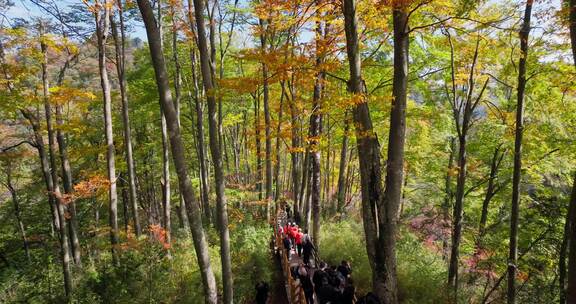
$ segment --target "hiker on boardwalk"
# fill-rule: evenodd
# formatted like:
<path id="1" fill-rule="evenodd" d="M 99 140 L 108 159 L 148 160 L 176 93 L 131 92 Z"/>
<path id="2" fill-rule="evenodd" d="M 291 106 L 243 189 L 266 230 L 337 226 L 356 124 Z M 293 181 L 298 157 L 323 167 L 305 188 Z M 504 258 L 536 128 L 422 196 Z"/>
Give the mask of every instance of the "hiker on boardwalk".
<path id="1" fill-rule="evenodd" d="M 314 247 L 308 234 L 308 230 L 306 229 L 302 237 L 302 238 L 303 260 L 304 264 L 310 266 L 310 260 Z"/>
<path id="2" fill-rule="evenodd" d="M 303 234 L 301 229 L 299 227 L 298 230 L 295 235 L 294 238 L 298 256 L 301 257 L 302 255 L 302 242 Z"/>
<path id="3" fill-rule="evenodd" d="M 338 267 L 337 270 L 345 279 L 348 279 L 350 276 L 352 271 L 349 263 L 345 260 L 344 259 Z"/>
<path id="4" fill-rule="evenodd" d="M 347 278 L 346 283 L 343 290 L 340 303 L 343 304 L 352 304 L 354 303 L 355 293 L 355 289 L 352 278 Z"/>
<path id="5" fill-rule="evenodd" d="M 298 271 L 300 283 L 304 292 L 307 304 L 314 304 L 314 289 L 311 277 L 311 272 L 310 268 L 301 263 Z"/>
<path id="6" fill-rule="evenodd" d="M 286 235 L 284 235 L 283 238 L 283 243 L 286 253 L 287 259 L 290 260 L 290 253 L 292 245 L 291 244 L 290 238 Z"/>

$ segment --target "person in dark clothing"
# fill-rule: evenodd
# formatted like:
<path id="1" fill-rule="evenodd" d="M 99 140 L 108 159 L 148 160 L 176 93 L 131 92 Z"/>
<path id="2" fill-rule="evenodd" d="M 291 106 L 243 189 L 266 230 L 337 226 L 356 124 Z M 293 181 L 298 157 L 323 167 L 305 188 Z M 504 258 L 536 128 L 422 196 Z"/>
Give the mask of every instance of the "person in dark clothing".
<path id="1" fill-rule="evenodd" d="M 352 271 L 349 263 L 345 260 L 343 260 L 339 266 L 338 265 L 337 271 L 340 272 L 345 279 L 348 279 Z"/>
<path id="2" fill-rule="evenodd" d="M 283 239 L 283 243 L 286 253 L 286 257 L 287 255 L 288 260 L 290 260 L 290 256 L 291 244 L 290 238 L 288 236 L 284 236 Z"/>
<path id="3" fill-rule="evenodd" d="M 304 292 L 307 304 L 314 304 L 314 300 L 313 298 L 314 292 L 314 288 L 311 277 L 311 271 L 309 267 L 302 265 L 301 264 L 299 271 L 299 275 L 300 283 Z"/>
<path id="4" fill-rule="evenodd" d="M 326 263 L 324 262 L 320 262 L 319 264 L 319 268 L 315 271 L 312 279 L 314 284 L 316 287 L 320 287 L 322 284 L 322 282 L 325 278 L 328 282 L 328 278 L 326 272 Z"/>
<path id="5" fill-rule="evenodd" d="M 316 295 L 319 303 L 322 304 L 334 303 L 335 304 L 337 303 L 341 295 L 338 289 L 330 284 L 327 277 L 323 277 L 322 281 L 320 286 L 315 286 L 316 290 Z"/>
<path id="6" fill-rule="evenodd" d="M 353 304 L 355 293 L 355 287 L 354 287 L 352 278 L 348 278 L 347 280 L 340 299 L 340 304 Z"/>
<path id="7" fill-rule="evenodd" d="M 307 234 L 307 230 L 305 230 L 305 233 L 301 240 L 302 244 L 302 250 L 303 260 L 304 264 L 310 266 L 310 259 L 314 248 L 312 242 L 304 236 L 308 235 Z"/>
<path id="8" fill-rule="evenodd" d="M 259 304 L 266 304 L 268 298 L 269 290 L 269 286 L 266 282 L 262 281 L 257 284 L 256 285 L 256 303 Z"/>

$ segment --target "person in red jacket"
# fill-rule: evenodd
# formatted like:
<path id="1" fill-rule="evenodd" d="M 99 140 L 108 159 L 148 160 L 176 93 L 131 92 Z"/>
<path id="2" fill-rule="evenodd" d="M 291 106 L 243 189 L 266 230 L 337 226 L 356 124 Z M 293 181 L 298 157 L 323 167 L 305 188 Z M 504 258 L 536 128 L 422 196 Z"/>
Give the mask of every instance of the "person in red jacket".
<path id="1" fill-rule="evenodd" d="M 292 223 L 290 227 L 289 226 L 290 231 L 290 235 L 292 243 L 295 244 L 296 235 L 298 234 L 298 228 L 295 223 Z"/>
<path id="2" fill-rule="evenodd" d="M 302 252 L 302 242 L 303 234 L 301 229 L 299 228 L 295 235 L 295 243 L 297 248 L 297 252 L 298 256 L 301 256 Z"/>

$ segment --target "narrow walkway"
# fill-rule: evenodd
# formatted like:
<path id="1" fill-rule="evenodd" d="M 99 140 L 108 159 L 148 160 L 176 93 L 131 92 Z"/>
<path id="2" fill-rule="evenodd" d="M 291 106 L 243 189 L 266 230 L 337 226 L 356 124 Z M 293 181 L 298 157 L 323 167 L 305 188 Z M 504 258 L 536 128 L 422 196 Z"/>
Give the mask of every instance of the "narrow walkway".
<path id="1" fill-rule="evenodd" d="M 285 279 L 283 273 L 282 261 L 281 261 L 280 257 L 274 254 L 273 261 L 275 268 L 274 274 L 272 280 L 271 288 L 271 292 L 267 302 L 269 304 L 289 304 L 287 295 L 286 290 Z"/>
<path id="2" fill-rule="evenodd" d="M 278 225 L 275 218 L 273 222 L 274 236 L 274 252 L 278 254 L 280 264 L 282 269 L 282 274 L 284 281 L 283 283 L 286 296 L 287 303 L 292 304 L 306 304 L 306 302 L 303 290 L 298 279 L 294 279 L 291 273 L 292 266 L 293 267 L 299 266 L 303 259 L 298 255 L 294 248 L 290 250 L 290 258 L 289 260 L 282 242 L 282 237 L 278 229 Z M 315 252 L 313 252 L 311 262 L 312 275 L 317 262 L 317 258 Z M 286 302 L 277 302 L 281 304 Z"/>

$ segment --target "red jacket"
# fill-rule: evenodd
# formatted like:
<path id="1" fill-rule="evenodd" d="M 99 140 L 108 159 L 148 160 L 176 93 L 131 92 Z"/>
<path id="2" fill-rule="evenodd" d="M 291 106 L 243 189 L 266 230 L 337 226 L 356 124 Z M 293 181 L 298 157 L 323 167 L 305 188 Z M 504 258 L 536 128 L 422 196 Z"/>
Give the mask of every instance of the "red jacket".
<path id="1" fill-rule="evenodd" d="M 302 243 L 302 241 L 303 233 L 299 232 L 296 232 L 295 236 L 294 239 L 295 237 L 295 242 L 297 245 L 301 245 Z"/>

